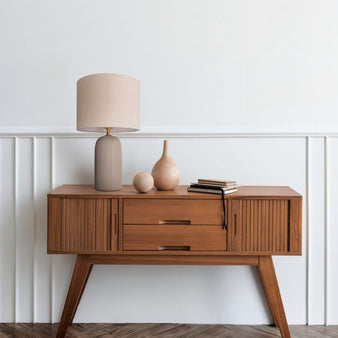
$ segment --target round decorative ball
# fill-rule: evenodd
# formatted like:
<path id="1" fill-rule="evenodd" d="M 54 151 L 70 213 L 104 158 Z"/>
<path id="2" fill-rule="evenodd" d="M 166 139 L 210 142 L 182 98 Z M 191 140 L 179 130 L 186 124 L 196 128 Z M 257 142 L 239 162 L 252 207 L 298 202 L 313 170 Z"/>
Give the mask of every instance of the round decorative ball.
<path id="1" fill-rule="evenodd" d="M 136 174 L 133 179 L 133 185 L 136 190 L 142 193 L 144 193 L 148 192 L 153 188 L 154 184 L 154 180 L 151 174 L 144 172 L 140 172 Z"/>

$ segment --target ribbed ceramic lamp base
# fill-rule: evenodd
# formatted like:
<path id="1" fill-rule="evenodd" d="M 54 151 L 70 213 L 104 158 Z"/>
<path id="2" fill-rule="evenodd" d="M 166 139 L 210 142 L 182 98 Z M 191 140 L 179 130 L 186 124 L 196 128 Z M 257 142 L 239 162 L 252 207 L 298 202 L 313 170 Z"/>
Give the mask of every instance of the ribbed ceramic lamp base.
<path id="1" fill-rule="evenodd" d="M 95 189 L 102 191 L 114 191 L 121 190 L 122 186 L 122 153 L 120 140 L 116 137 L 109 135 L 105 135 L 97 140 L 95 147 Z"/>

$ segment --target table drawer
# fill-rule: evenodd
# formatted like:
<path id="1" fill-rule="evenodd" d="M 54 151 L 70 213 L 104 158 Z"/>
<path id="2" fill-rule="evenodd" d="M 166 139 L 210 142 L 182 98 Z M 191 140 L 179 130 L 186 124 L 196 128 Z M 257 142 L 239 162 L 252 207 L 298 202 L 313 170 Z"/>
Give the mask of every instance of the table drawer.
<path id="1" fill-rule="evenodd" d="M 126 250 L 154 251 L 169 250 L 185 250 L 189 251 L 204 250 L 216 250 L 221 251 L 226 250 L 226 230 L 220 226 L 207 226 L 171 225 L 123 225 L 123 249 Z"/>
<path id="2" fill-rule="evenodd" d="M 222 200 L 195 200 L 173 199 L 125 199 L 124 202 L 123 224 L 157 224 L 168 225 L 172 224 L 189 225 L 223 225 L 223 217 Z"/>

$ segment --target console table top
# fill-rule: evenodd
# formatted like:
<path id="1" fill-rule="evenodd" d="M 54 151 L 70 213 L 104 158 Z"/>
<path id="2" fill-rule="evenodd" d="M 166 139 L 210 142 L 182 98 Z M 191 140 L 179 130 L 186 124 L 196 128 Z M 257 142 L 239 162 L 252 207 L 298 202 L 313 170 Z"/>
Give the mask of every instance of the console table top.
<path id="1" fill-rule="evenodd" d="M 95 190 L 94 185 L 62 185 L 48 194 L 51 197 L 88 197 L 92 196 L 101 197 L 122 197 L 153 198 L 187 198 L 192 199 L 196 198 L 211 199 L 221 199 L 221 195 L 190 192 L 187 191 L 187 185 L 182 185 L 178 186 L 172 191 L 159 191 L 154 189 L 147 193 L 138 193 L 132 185 L 124 185 L 122 189 L 118 191 L 111 191 L 107 192 Z M 240 186 L 238 191 L 225 196 L 226 199 L 239 198 L 301 198 L 302 196 L 290 187 L 286 186 Z"/>

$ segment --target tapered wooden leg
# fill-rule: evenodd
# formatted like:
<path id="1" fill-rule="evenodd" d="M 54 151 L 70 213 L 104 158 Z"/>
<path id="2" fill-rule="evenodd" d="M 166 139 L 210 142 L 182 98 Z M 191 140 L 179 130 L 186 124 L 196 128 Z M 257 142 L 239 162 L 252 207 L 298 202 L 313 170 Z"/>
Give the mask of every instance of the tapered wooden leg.
<path id="1" fill-rule="evenodd" d="M 258 269 L 261 281 L 262 281 L 263 286 L 266 297 L 274 322 L 275 326 L 278 327 L 278 316 L 276 312 L 276 308 L 275 308 L 273 303 L 271 303 L 271 298 L 269 293 L 267 292 L 271 290 L 266 290 L 267 287 L 271 287 L 271 282 L 267 282 L 270 283 L 269 286 L 266 286 L 266 280 L 262 275 L 262 273 L 258 264 Z M 262 257 L 264 257 L 263 255 Z M 264 261 L 264 258 L 263 259 Z M 264 267 L 263 268 L 264 270 Z"/>
<path id="2" fill-rule="evenodd" d="M 73 319 L 87 281 L 91 271 L 92 265 L 90 262 L 88 257 L 84 255 L 78 255 L 75 265 L 70 285 L 64 307 L 58 330 L 57 334 L 57 338 L 63 338 L 65 335 L 67 330 Z"/>
<path id="3" fill-rule="evenodd" d="M 259 256 L 258 265 L 258 270 L 263 286 L 270 309 L 275 323 L 279 328 L 281 334 L 283 338 L 291 338 L 284 309 L 277 280 L 273 263 L 271 256 Z"/>
<path id="4" fill-rule="evenodd" d="M 82 297 L 82 295 L 86 285 L 91 272 L 93 265 L 90 265 L 90 266 L 85 282 L 80 295 L 77 300 L 77 302 L 75 306 L 75 311 L 74 309 L 70 322 L 69 326 L 73 321 L 74 317 L 76 313 L 76 310 L 80 301 Z"/>

